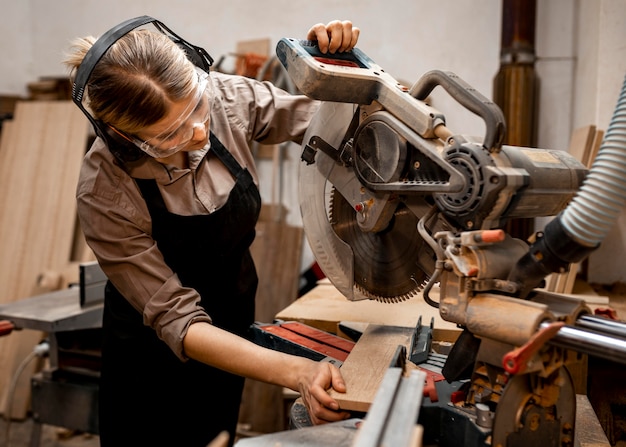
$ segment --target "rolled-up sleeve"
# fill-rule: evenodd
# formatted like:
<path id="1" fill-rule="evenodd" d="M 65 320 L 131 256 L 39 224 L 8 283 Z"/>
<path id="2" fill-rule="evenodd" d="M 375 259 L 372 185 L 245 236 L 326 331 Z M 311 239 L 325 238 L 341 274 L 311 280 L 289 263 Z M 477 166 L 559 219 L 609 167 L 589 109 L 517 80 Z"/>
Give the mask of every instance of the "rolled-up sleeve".
<path id="1" fill-rule="evenodd" d="M 215 93 L 220 96 L 222 104 L 228 115 L 231 125 L 240 125 L 246 128 L 248 141 L 256 141 L 266 144 L 278 144 L 288 141 L 301 143 L 302 138 L 319 106 L 319 102 L 302 95 L 292 95 L 277 87 L 269 82 L 259 82 L 252 79 L 236 77 L 222 74 L 213 74 Z"/>

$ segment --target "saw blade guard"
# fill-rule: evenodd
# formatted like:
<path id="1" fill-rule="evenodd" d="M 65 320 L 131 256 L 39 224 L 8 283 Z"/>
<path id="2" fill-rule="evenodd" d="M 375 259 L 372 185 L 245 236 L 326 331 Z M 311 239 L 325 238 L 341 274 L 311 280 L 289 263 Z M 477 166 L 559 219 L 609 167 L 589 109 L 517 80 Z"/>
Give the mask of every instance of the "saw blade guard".
<path id="1" fill-rule="evenodd" d="M 329 220 L 330 185 L 328 178 L 331 172 L 337 165 L 332 159 L 321 151 L 317 151 L 314 163 L 309 164 L 302 162 L 299 171 L 299 186 L 300 208 L 306 237 L 315 258 L 323 272 L 337 289 L 350 300 L 362 300 L 368 298 L 354 286 L 354 254 L 352 248 L 337 236 Z M 355 105 L 346 103 L 324 102 L 313 119 L 304 137 L 305 144 L 314 135 L 324 134 L 326 142 L 339 148 L 355 112 Z"/>

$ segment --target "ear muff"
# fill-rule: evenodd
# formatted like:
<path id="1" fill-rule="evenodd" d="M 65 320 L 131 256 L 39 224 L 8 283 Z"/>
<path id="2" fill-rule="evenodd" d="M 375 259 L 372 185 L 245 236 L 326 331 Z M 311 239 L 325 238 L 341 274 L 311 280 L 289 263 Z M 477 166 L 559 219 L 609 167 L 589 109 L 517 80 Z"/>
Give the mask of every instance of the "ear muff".
<path id="1" fill-rule="evenodd" d="M 92 116 L 83 105 L 84 92 L 94 68 L 109 48 L 122 37 L 131 31 L 144 25 L 151 24 L 160 32 L 166 35 L 180 47 L 192 63 L 208 73 L 213 62 L 212 57 L 202 48 L 194 45 L 184 40 L 161 22 L 149 16 L 141 16 L 123 22 L 104 33 L 94 44 L 86 54 L 76 73 L 72 89 L 72 100 L 86 116 L 92 125 L 96 134 L 105 141 L 109 149 L 117 158 L 123 162 L 135 161 L 144 156 L 143 152 L 132 143 L 117 133 L 106 124 Z"/>
<path id="2" fill-rule="evenodd" d="M 139 160 L 147 155 L 133 143 L 121 135 L 101 120 L 95 120 L 99 129 L 104 135 L 102 135 L 96 131 L 100 137 L 104 139 L 110 152 L 119 160 L 123 162 L 133 162 Z"/>

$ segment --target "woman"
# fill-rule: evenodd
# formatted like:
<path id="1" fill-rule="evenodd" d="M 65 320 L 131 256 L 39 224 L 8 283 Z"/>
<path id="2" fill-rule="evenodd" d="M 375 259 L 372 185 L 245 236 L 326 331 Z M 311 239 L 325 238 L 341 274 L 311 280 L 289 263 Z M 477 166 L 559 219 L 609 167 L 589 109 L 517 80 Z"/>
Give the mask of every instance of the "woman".
<path id="1" fill-rule="evenodd" d="M 256 169 L 249 148 L 252 140 L 268 144 L 301 140 L 318 104 L 303 96 L 291 96 L 271 85 L 247 78 L 200 70 L 171 38 L 160 32 L 133 30 L 119 38 L 96 63 L 86 85 L 86 100 L 91 118 L 128 144 L 120 144 L 98 137 L 84 159 L 77 189 L 78 215 L 86 238 L 108 278 L 105 294 L 100 402 L 100 439 L 103 446 L 141 445 L 204 446 L 226 429 L 233 443 L 244 377 L 278 385 L 299 391 L 314 423 L 339 420 L 349 417 L 325 391 L 331 388 L 345 393 L 345 385 L 337 367 L 266 349 L 245 340 L 246 331 L 253 322 L 257 277 L 249 250 L 260 206 Z M 348 51 L 355 46 L 360 31 L 347 20 L 312 26 L 306 38 L 317 41 L 322 52 Z M 65 62 L 75 74 L 96 39 L 90 37 L 76 40 Z M 128 143 L 139 149 L 141 156 L 129 152 Z"/>

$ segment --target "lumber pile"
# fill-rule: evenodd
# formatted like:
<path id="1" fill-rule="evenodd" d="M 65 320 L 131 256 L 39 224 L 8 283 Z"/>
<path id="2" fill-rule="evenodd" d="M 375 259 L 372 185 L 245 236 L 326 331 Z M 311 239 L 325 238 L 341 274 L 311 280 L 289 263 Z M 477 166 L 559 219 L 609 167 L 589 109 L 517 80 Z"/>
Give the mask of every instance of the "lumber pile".
<path id="1" fill-rule="evenodd" d="M 19 101 L 12 119 L 4 121 L 0 141 L 0 306 L 66 286 L 63 274 L 75 270 L 78 276 L 78 263 L 92 258 L 82 239 L 82 233 L 77 227 L 75 192 L 81 161 L 87 146 L 89 126 L 86 117 L 69 101 Z M 30 400 L 30 379 L 35 368 L 34 364 L 23 370 L 14 392 L 11 407 L 7 408 L 7 393 L 16 370 L 44 335 L 31 330 L 15 331 L 0 340 L 0 412 L 15 418 L 26 417 Z M 55 279 L 46 283 L 40 278 Z"/>

